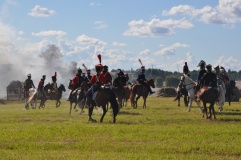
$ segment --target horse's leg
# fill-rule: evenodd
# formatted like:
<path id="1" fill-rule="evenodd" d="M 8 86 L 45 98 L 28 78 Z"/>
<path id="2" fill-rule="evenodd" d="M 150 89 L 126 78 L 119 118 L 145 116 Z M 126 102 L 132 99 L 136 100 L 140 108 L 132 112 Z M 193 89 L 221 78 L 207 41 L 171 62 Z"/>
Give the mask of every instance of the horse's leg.
<path id="1" fill-rule="evenodd" d="M 146 98 L 148 98 L 143 96 L 144 103 L 143 104 L 143 108 L 146 108 Z"/>
<path id="2" fill-rule="evenodd" d="M 184 103 L 187 108 L 188 105 L 188 99 L 187 101 L 188 96 L 184 95 Z M 179 102 L 180 104 L 180 99 Z"/>
<path id="3" fill-rule="evenodd" d="M 71 114 L 72 108 L 73 101 L 72 103 L 70 99 L 70 109 L 69 114 Z"/>
<path id="4" fill-rule="evenodd" d="M 214 107 L 214 103 L 211 105 L 212 109 L 211 107 L 214 119 L 216 119 L 216 117 Z"/>
<path id="5" fill-rule="evenodd" d="M 58 108 L 61 104 L 60 100 L 58 99 L 56 102 L 56 108 Z"/>
<path id="6" fill-rule="evenodd" d="M 102 106 L 103 112 L 103 113 L 101 117 L 100 122 L 102 123 L 105 115 L 107 111 L 106 105 L 104 105 Z"/>
<path id="7" fill-rule="evenodd" d="M 135 103 L 135 108 L 137 108 L 138 104 L 137 106 L 138 102 L 137 104 L 139 98 L 140 98 L 139 94 L 136 98 Z"/>
<path id="8" fill-rule="evenodd" d="M 192 104 L 193 99 L 190 99 L 187 112 L 190 112 Z"/>
<path id="9" fill-rule="evenodd" d="M 94 106 L 91 104 L 90 103 L 88 111 L 89 113 L 88 112 L 89 117 L 89 121 L 91 122 L 95 122 L 97 121 L 93 119 L 92 116 Z"/>
<path id="10" fill-rule="evenodd" d="M 180 97 L 177 98 L 178 102 L 178 106 L 180 106 Z"/>
<path id="11" fill-rule="evenodd" d="M 206 114 L 206 120 L 208 118 L 207 114 L 207 110 L 206 103 L 203 103 L 204 108 L 203 111 L 203 116 L 202 116 L 204 119 L 204 114 Z"/>

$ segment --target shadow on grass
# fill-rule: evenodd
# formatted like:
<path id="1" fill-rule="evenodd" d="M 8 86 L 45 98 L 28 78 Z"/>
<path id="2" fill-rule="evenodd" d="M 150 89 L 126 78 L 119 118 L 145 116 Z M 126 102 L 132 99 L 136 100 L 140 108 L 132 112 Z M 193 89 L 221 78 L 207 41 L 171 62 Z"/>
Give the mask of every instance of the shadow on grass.
<path id="1" fill-rule="evenodd" d="M 121 111 L 117 114 L 122 115 L 142 115 L 140 113 L 130 112 L 125 111 Z"/>

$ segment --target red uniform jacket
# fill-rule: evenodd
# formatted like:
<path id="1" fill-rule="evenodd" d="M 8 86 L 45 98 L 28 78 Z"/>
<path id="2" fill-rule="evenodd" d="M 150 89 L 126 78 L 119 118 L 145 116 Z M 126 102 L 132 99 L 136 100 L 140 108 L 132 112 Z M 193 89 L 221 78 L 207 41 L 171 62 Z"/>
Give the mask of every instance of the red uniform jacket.
<path id="1" fill-rule="evenodd" d="M 97 85 L 103 84 L 102 83 L 101 81 L 102 77 L 101 73 L 98 73 L 96 74 L 91 77 L 90 84 L 92 85 L 96 84 Z"/>
<path id="2" fill-rule="evenodd" d="M 42 89 L 44 86 L 44 81 L 45 80 L 41 79 L 38 85 L 38 89 Z"/>
<path id="3" fill-rule="evenodd" d="M 109 72 L 101 72 L 100 79 L 101 83 L 104 84 L 112 83 L 112 78 Z"/>
<path id="4" fill-rule="evenodd" d="M 77 76 L 75 76 L 72 81 L 72 85 L 73 89 L 76 89 L 79 84 L 79 77 Z"/>

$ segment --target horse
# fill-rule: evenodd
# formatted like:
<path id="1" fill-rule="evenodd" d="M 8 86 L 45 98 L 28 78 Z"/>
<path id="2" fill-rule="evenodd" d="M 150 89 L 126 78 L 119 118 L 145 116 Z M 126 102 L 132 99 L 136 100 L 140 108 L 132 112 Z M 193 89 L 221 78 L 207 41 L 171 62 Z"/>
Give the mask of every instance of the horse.
<path id="1" fill-rule="evenodd" d="M 85 112 L 84 111 L 84 109 L 86 98 L 85 93 L 88 91 L 89 87 L 87 83 L 85 82 L 83 82 L 80 87 L 81 88 L 77 88 L 72 94 L 69 99 L 70 105 L 70 109 L 69 114 L 71 114 L 73 103 L 74 105 L 74 110 L 77 111 L 76 106 L 78 105 L 80 109 L 81 107 L 81 113 Z M 70 80 L 69 85 L 69 87 L 67 88 L 71 89 L 71 84 L 72 80 Z"/>
<path id="2" fill-rule="evenodd" d="M 27 91 L 24 91 L 25 108 L 27 111 L 29 108 L 29 103 L 32 107 L 32 109 L 36 109 L 37 103 L 37 98 L 34 97 L 38 97 L 38 90 L 35 88 L 31 88 Z"/>
<path id="3" fill-rule="evenodd" d="M 105 86 L 107 87 L 101 87 L 98 91 L 93 93 L 93 96 L 91 102 L 89 102 L 89 108 L 88 106 L 89 112 L 89 121 L 92 122 L 96 122 L 96 120 L 92 118 L 93 109 L 95 106 L 102 107 L 103 111 L 102 115 L 100 119 L 101 124 L 102 123 L 105 115 L 107 112 L 107 104 L 110 102 L 113 113 L 113 123 L 117 122 L 116 121 L 116 117 L 119 111 L 119 107 L 118 103 L 116 99 L 116 95 L 114 91 L 110 88 L 112 87 Z"/>
<path id="4" fill-rule="evenodd" d="M 223 106 L 225 102 L 225 97 L 226 91 L 224 82 L 222 80 L 218 79 L 218 95 L 216 103 L 217 104 L 219 108 L 218 109 L 220 113 L 223 109 Z"/>
<path id="5" fill-rule="evenodd" d="M 177 90 L 177 93 L 179 89 L 180 95 L 181 96 L 177 96 L 178 104 L 179 107 L 180 105 L 180 99 L 182 95 L 184 99 L 184 103 L 187 108 L 189 101 L 188 92 L 185 87 L 183 88 L 179 88 L 179 87 L 175 90 Z"/>
<path id="6" fill-rule="evenodd" d="M 61 105 L 61 101 L 60 100 L 62 97 L 62 93 L 66 91 L 65 86 L 63 84 L 59 84 L 61 85 L 56 89 L 53 92 L 53 88 L 51 84 L 49 83 L 44 86 L 44 90 L 46 94 L 46 98 L 41 106 L 41 104 L 40 103 L 40 107 L 43 107 L 45 102 L 48 100 L 56 100 L 56 108 L 60 106 Z M 43 99 L 43 96 L 42 97 Z"/>
<path id="7" fill-rule="evenodd" d="M 130 96 L 130 88 L 127 86 L 125 86 L 124 89 L 125 90 L 123 99 L 122 104 L 122 106 L 127 106 L 127 101 L 129 100 Z"/>
<path id="8" fill-rule="evenodd" d="M 118 102 L 119 106 L 121 109 L 123 105 L 124 93 L 125 95 L 124 90 L 124 89 L 121 85 L 120 87 L 114 87 L 111 89 L 115 92 Z"/>
<path id="9" fill-rule="evenodd" d="M 146 100 L 148 96 L 149 92 L 148 88 L 146 86 L 139 84 L 133 84 L 132 88 L 131 86 L 131 90 L 130 97 L 131 105 L 133 108 L 137 108 L 137 103 L 139 98 L 142 96 L 144 101 L 143 104 L 143 108 L 146 108 Z M 155 80 L 156 79 L 152 78 L 148 80 L 147 79 L 147 84 L 153 88 L 155 88 Z"/>
<path id="10" fill-rule="evenodd" d="M 226 85 L 226 93 L 225 98 L 226 96 L 229 103 L 229 107 L 231 104 L 233 94 L 234 95 L 233 91 L 235 87 L 236 83 L 235 80 L 230 80 Z"/>
<path id="11" fill-rule="evenodd" d="M 214 108 L 214 105 L 217 99 L 217 90 L 213 88 L 207 86 L 203 86 L 199 92 L 198 91 L 197 96 L 203 103 L 204 108 L 203 113 L 203 118 L 204 116 L 204 112 L 206 115 L 206 119 L 211 119 L 213 114 L 214 119 L 216 119 Z M 207 103 L 209 103 L 210 104 L 209 109 L 209 114 L 210 114 L 208 117 L 207 110 Z"/>
<path id="12" fill-rule="evenodd" d="M 187 112 L 190 112 L 193 100 L 194 101 L 197 103 L 197 104 L 201 112 L 203 112 L 203 110 L 199 102 L 196 101 L 196 97 L 194 96 L 196 96 L 195 89 L 196 83 L 188 76 L 184 74 L 181 78 L 181 82 L 183 86 L 184 85 L 188 93 L 189 99 L 188 109 Z"/>

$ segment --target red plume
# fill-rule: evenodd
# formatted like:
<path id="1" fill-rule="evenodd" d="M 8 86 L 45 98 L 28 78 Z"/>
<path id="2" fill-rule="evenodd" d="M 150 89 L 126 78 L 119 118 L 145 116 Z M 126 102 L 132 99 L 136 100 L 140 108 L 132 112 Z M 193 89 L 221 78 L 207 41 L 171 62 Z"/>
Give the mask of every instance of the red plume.
<path id="1" fill-rule="evenodd" d="M 99 61 L 101 65 L 101 54 L 98 54 L 97 56 L 99 60 Z"/>
<path id="2" fill-rule="evenodd" d="M 57 72 L 55 72 L 54 76 L 57 77 Z"/>

